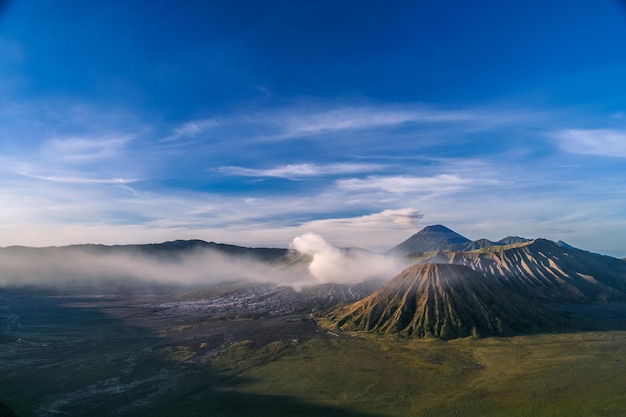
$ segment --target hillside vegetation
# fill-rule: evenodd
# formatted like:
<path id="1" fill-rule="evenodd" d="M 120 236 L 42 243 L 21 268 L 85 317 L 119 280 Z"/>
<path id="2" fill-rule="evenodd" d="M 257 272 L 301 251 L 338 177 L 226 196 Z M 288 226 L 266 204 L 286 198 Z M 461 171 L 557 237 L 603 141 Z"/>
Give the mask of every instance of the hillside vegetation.
<path id="1" fill-rule="evenodd" d="M 216 359 L 212 368 L 222 376 L 220 391 L 207 387 L 157 409 L 153 415 L 167 415 L 170 411 L 190 415 L 188 410 L 201 410 L 209 405 L 216 416 L 267 416 L 271 415 L 389 417 L 423 416 L 430 417 L 464 416 L 523 417 L 620 416 L 626 413 L 626 362 L 626 331 L 539 335 L 508 338 L 462 339 L 447 342 L 430 339 L 401 339 L 385 336 L 374 336 L 354 338 L 316 339 L 305 343 L 273 344 L 260 349 L 245 343 L 235 344 Z M 235 398 L 255 400 L 248 406 L 244 403 L 230 404 L 217 402 Z"/>

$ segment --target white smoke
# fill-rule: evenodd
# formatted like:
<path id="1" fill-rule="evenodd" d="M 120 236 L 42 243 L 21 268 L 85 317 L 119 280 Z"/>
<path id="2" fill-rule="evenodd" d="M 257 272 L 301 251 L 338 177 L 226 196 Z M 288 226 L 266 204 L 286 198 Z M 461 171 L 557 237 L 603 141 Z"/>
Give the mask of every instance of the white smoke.
<path id="1" fill-rule="evenodd" d="M 308 268 L 312 276 L 320 283 L 356 283 L 371 279 L 389 279 L 401 272 L 405 265 L 399 258 L 393 256 L 380 254 L 358 249 L 341 249 L 331 245 L 320 236 L 312 233 L 308 233 L 301 236 L 294 238 L 291 244 L 291 248 L 309 256 L 313 259 Z"/>

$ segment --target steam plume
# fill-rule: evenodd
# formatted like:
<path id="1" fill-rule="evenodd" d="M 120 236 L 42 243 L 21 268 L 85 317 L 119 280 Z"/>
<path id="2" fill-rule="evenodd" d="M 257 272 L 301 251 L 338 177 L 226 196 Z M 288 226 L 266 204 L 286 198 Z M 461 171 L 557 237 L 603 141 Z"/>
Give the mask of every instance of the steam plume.
<path id="1" fill-rule="evenodd" d="M 403 264 L 398 258 L 374 253 L 359 249 L 342 249 L 332 246 L 320 236 L 312 233 L 307 234 L 297 237 L 292 241 L 291 248 L 312 257 L 312 261 L 309 266 L 309 271 L 318 283 L 356 283 L 375 278 L 381 278 L 388 279 L 398 274 L 403 268 Z"/>

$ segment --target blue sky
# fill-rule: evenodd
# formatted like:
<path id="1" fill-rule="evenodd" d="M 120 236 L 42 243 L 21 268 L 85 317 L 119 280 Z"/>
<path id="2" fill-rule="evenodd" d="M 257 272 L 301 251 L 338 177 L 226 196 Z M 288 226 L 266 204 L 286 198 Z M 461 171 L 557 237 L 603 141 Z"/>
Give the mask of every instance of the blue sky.
<path id="1" fill-rule="evenodd" d="M 309 232 L 320 234 L 335 245 L 387 250 L 428 224 L 444 224 L 470 238 L 499 239 L 507 235 L 561 239 L 581 248 L 626 258 L 626 7 L 619 1 L 452 2 L 402 1 L 123 1 L 15 0 L 1 3 L 0 26 L 0 247 L 17 244 L 39 246 L 79 243 L 141 243 L 191 237 L 243 245 L 287 247 L 294 237 Z"/>

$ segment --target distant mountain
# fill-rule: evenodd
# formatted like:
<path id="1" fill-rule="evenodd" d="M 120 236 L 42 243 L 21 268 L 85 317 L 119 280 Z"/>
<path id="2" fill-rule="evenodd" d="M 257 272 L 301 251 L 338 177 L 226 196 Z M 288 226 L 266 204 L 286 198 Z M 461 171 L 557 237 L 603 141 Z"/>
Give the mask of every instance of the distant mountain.
<path id="1" fill-rule="evenodd" d="M 199 250 L 208 250 L 232 256 L 238 257 L 242 256 L 270 262 L 286 256 L 289 251 L 288 249 L 272 248 L 252 248 L 220 243 L 209 242 L 197 240 L 180 240 L 151 244 L 121 245 L 108 246 L 102 245 L 72 245 L 67 248 L 79 248 L 92 251 L 101 251 L 116 252 L 131 251 L 151 256 L 177 256 Z"/>
<path id="2" fill-rule="evenodd" d="M 428 258 L 420 258 L 421 261 L 440 263 L 445 262 L 468 266 L 493 281 L 501 284 L 519 294 L 524 294 L 543 301 L 564 302 L 602 302 L 626 300 L 626 261 L 585 251 L 568 246 L 563 246 L 544 238 L 507 246 L 494 246 L 471 252 L 453 251 L 444 251 L 433 254 Z"/>
<path id="3" fill-rule="evenodd" d="M 529 239 L 517 236 L 508 236 L 496 242 L 494 242 L 495 245 L 502 246 L 521 243 L 530 241 L 533 239 Z"/>
<path id="4" fill-rule="evenodd" d="M 289 249 L 273 248 L 252 248 L 212 242 L 208 242 L 201 240 L 178 240 L 160 243 L 146 244 L 114 245 L 82 244 L 57 247 L 31 248 L 33 247 L 13 246 L 0 249 L 0 253 L 60 255 L 78 251 L 93 254 L 138 254 L 163 258 L 176 258 L 200 250 L 208 250 L 227 255 L 239 257 L 246 257 L 268 262 L 276 261 L 288 255 Z"/>
<path id="5" fill-rule="evenodd" d="M 433 226 L 428 226 L 393 248 L 389 251 L 390 253 L 405 254 L 415 252 L 425 252 L 443 250 L 456 248 L 461 245 L 471 243 L 471 240 L 457 233 L 442 225 L 435 225 Z"/>
<path id="6" fill-rule="evenodd" d="M 409 267 L 380 289 L 361 301 L 332 310 L 326 315 L 339 329 L 349 331 L 371 331 L 376 333 L 395 334 L 412 337 L 440 337 L 446 339 L 470 336 L 507 335 L 555 328 L 559 326 L 560 318 L 528 300 L 518 296 L 503 286 L 465 266 L 448 264 L 420 264 Z"/>
<path id="7" fill-rule="evenodd" d="M 514 236 L 509 236 L 498 241 L 494 242 L 484 238 L 479 240 L 473 241 L 461 235 L 442 225 L 435 225 L 426 227 L 403 242 L 391 249 L 389 253 L 399 254 L 403 255 L 410 254 L 446 250 L 471 251 L 493 246 L 503 246 L 531 241 L 529 239 Z"/>

